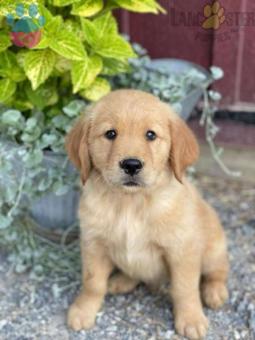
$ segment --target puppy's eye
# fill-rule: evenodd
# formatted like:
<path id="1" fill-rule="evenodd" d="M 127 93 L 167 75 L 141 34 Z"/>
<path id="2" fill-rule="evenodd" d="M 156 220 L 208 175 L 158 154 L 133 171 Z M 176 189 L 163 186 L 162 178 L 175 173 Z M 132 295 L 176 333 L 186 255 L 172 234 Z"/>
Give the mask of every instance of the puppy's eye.
<path id="1" fill-rule="evenodd" d="M 150 130 L 146 132 L 146 139 L 149 141 L 154 141 L 157 137 L 156 133 L 154 131 Z"/>
<path id="2" fill-rule="evenodd" d="M 105 136 L 106 138 L 110 140 L 114 140 L 117 136 L 117 134 L 116 130 L 113 129 L 111 130 L 106 131 Z"/>

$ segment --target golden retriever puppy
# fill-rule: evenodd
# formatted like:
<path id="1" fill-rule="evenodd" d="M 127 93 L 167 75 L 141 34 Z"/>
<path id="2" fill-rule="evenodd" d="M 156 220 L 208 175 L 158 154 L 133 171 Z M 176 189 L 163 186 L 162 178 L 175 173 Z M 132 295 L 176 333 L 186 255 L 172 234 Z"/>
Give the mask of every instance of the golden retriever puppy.
<path id="1" fill-rule="evenodd" d="M 204 337 L 208 327 L 208 322 L 203 312 L 200 294 L 205 304 L 212 308 L 219 308 L 227 298 L 228 294 L 226 284 L 228 265 L 225 236 L 222 227 L 214 210 L 203 200 L 184 174 L 186 168 L 196 161 L 200 149 L 192 132 L 182 120 L 173 112 L 169 106 L 150 94 L 134 90 L 118 90 L 107 95 L 92 107 L 76 124 L 67 137 L 66 145 L 70 159 L 80 171 L 83 186 L 79 212 L 81 235 L 82 270 L 83 286 L 81 292 L 69 309 L 68 316 L 68 323 L 74 330 L 89 329 L 94 325 L 97 314 L 107 293 L 126 293 L 131 291 L 141 282 L 153 287 L 169 281 L 174 310 L 175 326 L 178 333 L 193 339 Z M 119 273 L 109 277 L 115 268 L 119 268 Z"/>

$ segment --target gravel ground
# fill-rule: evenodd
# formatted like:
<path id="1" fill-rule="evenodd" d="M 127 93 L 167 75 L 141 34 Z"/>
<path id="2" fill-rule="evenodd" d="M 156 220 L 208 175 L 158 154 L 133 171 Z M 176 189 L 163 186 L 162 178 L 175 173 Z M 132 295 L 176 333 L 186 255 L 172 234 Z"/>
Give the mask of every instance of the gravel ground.
<path id="1" fill-rule="evenodd" d="M 67 294 L 60 298 L 53 298 L 51 288 L 46 280 L 38 285 L 34 282 L 30 282 L 28 275 L 14 275 L 10 269 L 4 255 L 2 253 L 0 265 L 0 340 L 56 339 L 86 339 L 91 340 L 146 339 L 183 339 L 174 333 L 171 307 L 165 294 L 161 293 L 153 295 L 144 287 L 140 287 L 130 294 L 121 296 L 107 296 L 103 310 L 98 314 L 97 325 L 92 331 L 75 333 L 67 329 L 65 322 L 66 309 L 76 293 L 75 288 L 70 288 Z M 254 209 L 255 197 L 255 191 L 250 184 L 227 182 L 226 180 L 203 177 L 199 179 L 199 186 L 207 200 L 218 210 L 226 230 L 229 242 L 229 247 L 231 266 L 231 273 L 229 281 L 230 301 L 219 311 L 205 310 L 210 322 L 210 329 L 206 339 L 210 340 L 225 339 L 255 339 L 255 213 Z"/>

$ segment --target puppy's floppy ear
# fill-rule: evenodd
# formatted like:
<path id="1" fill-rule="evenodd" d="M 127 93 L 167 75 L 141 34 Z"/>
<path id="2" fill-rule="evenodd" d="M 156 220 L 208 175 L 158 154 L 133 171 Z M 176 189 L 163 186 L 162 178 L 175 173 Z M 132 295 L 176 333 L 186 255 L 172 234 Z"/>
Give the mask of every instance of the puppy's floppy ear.
<path id="1" fill-rule="evenodd" d="M 182 183 L 182 177 L 186 168 L 194 163 L 198 159 L 199 153 L 199 147 L 196 138 L 193 133 L 184 121 L 180 117 L 176 117 L 170 121 L 170 125 L 171 141 L 170 160 L 170 164 L 175 176 L 178 181 Z"/>
<path id="2" fill-rule="evenodd" d="M 82 117 L 76 122 L 74 126 L 68 134 L 66 138 L 65 144 L 68 156 L 72 163 L 80 170 L 81 178 L 83 185 L 84 185 L 88 177 L 91 167 L 91 163 L 89 155 L 88 146 L 88 136 L 90 125 L 90 121 L 89 117 Z"/>

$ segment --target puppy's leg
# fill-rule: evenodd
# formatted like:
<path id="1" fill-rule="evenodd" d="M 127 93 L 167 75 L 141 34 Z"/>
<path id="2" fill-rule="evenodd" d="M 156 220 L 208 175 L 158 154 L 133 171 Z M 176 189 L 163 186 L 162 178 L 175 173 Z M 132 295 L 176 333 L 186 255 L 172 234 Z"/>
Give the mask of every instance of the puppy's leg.
<path id="1" fill-rule="evenodd" d="M 200 270 L 200 259 L 196 250 L 192 251 L 184 251 L 175 255 L 174 253 L 170 255 L 167 262 L 169 263 L 171 280 L 171 294 L 173 302 L 175 322 L 175 328 L 180 335 L 188 337 L 190 339 L 199 339 L 205 336 L 208 328 L 208 322 L 203 312 L 199 292 Z"/>
<path id="2" fill-rule="evenodd" d="M 138 285 L 139 281 L 133 279 L 122 273 L 118 273 L 111 277 L 108 283 L 108 293 L 113 294 L 123 294 L 128 293 L 135 289 L 136 286 Z"/>
<path id="3" fill-rule="evenodd" d="M 228 298 L 228 291 L 226 285 L 227 278 L 228 274 L 228 262 L 227 253 L 225 249 L 225 245 L 223 246 L 223 250 L 219 255 L 219 249 L 220 245 L 218 243 L 215 248 L 211 248 L 205 255 L 203 263 L 203 276 L 201 286 L 201 290 L 203 302 L 210 308 L 215 309 L 221 307 Z"/>
<path id="4" fill-rule="evenodd" d="M 96 315 L 100 308 L 107 290 L 107 281 L 110 274 L 113 269 L 113 265 L 105 252 L 104 248 L 97 244 L 90 244 L 84 251 L 84 246 L 82 246 L 83 288 L 81 292 L 69 309 L 68 314 L 68 325 L 76 331 L 83 329 L 89 329 L 95 324 Z"/>

